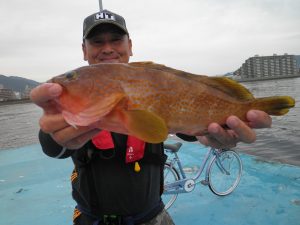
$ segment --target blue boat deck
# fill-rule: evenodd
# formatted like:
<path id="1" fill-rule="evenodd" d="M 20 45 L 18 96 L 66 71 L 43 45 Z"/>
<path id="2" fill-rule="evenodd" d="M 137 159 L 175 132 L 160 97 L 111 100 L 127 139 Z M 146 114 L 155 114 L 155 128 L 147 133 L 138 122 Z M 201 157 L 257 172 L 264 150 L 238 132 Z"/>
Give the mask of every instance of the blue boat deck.
<path id="1" fill-rule="evenodd" d="M 283 164 L 266 162 L 247 155 L 241 154 L 244 167 L 241 183 L 231 195 L 224 197 L 219 197 L 211 193 L 209 188 L 200 184 L 191 193 L 179 195 L 174 205 L 170 208 L 169 212 L 177 225 L 201 224 L 206 225 L 260 225 L 264 224 L 281 225 L 300 225 L 300 168 Z M 71 225 L 73 210 L 75 204 L 71 197 L 70 176 L 73 166 L 70 159 L 60 160 L 49 158 L 43 154 L 39 145 L 33 145 L 20 148 L 0 151 L 0 225 L 19 225 L 23 224 L 38 225 Z M 185 167 L 192 167 L 200 164 L 205 152 L 201 146 L 186 142 L 180 151 L 181 157 Z"/>

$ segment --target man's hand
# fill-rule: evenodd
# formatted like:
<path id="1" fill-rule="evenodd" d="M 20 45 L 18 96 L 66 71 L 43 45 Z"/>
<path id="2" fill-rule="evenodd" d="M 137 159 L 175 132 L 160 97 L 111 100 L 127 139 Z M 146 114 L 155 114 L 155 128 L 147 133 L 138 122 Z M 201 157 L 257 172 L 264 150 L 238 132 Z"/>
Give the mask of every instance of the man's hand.
<path id="1" fill-rule="evenodd" d="M 238 142 L 252 143 L 256 140 L 256 136 L 255 131 L 251 128 L 267 128 L 271 126 L 272 120 L 270 116 L 266 113 L 262 111 L 254 110 L 250 110 L 247 114 L 247 118 L 248 122 L 246 123 L 241 120 L 235 116 L 231 116 L 227 118 L 226 125 L 230 128 L 227 130 L 223 129 L 219 124 L 215 123 L 211 123 L 208 128 L 209 135 L 201 136 L 197 136 L 198 139 L 202 144 L 216 148 L 230 148 L 235 147 Z"/>
<path id="2" fill-rule="evenodd" d="M 49 83 L 45 83 L 33 89 L 30 94 L 30 97 L 33 102 L 44 110 L 44 112 L 39 122 L 41 130 L 46 133 L 50 134 L 54 140 L 60 145 L 69 149 L 77 149 L 81 147 L 89 140 L 99 132 L 99 130 L 92 127 L 79 127 L 75 128 L 66 123 L 59 109 L 55 99 L 59 97 L 62 92 L 62 88 L 59 84 Z"/>

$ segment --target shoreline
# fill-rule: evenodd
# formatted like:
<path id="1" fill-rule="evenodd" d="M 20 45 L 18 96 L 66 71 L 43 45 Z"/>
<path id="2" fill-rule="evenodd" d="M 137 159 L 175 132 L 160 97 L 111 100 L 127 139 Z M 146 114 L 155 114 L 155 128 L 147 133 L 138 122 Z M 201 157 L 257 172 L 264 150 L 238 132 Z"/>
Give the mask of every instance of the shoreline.
<path id="1" fill-rule="evenodd" d="M 16 100 L 0 101 L 0 106 L 5 105 L 20 104 L 28 103 L 32 103 L 33 102 L 29 99 L 16 99 Z"/>
<path id="2" fill-rule="evenodd" d="M 300 76 L 298 75 L 294 76 L 290 76 L 280 77 L 269 77 L 257 78 L 241 79 L 237 79 L 234 81 L 241 82 L 246 82 L 261 81 L 272 80 L 287 79 L 296 78 L 300 78 Z"/>

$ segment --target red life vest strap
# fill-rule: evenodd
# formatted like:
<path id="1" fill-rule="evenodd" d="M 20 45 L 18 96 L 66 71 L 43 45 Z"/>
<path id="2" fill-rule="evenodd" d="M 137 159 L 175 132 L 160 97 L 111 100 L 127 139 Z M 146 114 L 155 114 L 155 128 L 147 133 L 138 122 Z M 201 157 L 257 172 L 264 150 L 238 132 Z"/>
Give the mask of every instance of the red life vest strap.
<path id="1" fill-rule="evenodd" d="M 111 133 L 105 130 L 101 130 L 96 136 L 92 138 L 92 143 L 100 150 L 106 150 L 111 149 L 115 147 L 113 141 L 111 134 Z"/>
<path id="2" fill-rule="evenodd" d="M 145 142 L 133 136 L 128 136 L 127 142 L 126 155 L 126 163 L 134 162 L 139 160 L 143 158 L 144 157 L 145 143 Z"/>
<path id="3" fill-rule="evenodd" d="M 145 142 L 137 138 L 132 136 L 128 136 L 126 148 L 126 163 L 134 162 L 139 160 L 143 158 L 144 157 L 145 143 Z M 105 130 L 103 130 L 98 134 L 92 138 L 92 143 L 100 150 L 106 150 L 114 148 L 115 146 L 110 132 Z"/>

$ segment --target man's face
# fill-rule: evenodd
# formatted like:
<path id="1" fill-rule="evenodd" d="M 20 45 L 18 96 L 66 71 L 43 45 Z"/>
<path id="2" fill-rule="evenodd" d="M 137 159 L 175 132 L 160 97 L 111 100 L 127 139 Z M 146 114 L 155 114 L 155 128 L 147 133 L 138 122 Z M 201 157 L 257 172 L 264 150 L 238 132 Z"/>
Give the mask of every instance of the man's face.
<path id="1" fill-rule="evenodd" d="M 115 32 L 114 30 L 97 30 L 91 34 L 88 38 L 83 41 L 82 47 L 85 61 L 88 61 L 89 64 L 104 63 L 128 63 L 131 55 L 132 57 L 132 46 L 131 39 L 129 39 L 128 35 L 119 32 Z"/>

